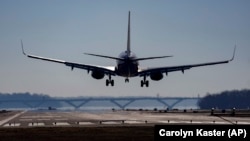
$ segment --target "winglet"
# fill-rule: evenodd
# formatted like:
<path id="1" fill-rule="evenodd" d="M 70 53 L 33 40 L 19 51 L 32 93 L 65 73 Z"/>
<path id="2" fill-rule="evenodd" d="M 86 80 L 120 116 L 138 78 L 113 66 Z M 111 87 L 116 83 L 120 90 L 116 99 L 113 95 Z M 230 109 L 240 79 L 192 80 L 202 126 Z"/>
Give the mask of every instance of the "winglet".
<path id="1" fill-rule="evenodd" d="M 21 42 L 22 52 L 26 57 L 27 55 L 24 51 L 22 39 Z"/>
<path id="2" fill-rule="evenodd" d="M 234 48 L 233 57 L 228 61 L 233 61 L 235 56 L 236 48 L 236 44 Z"/>

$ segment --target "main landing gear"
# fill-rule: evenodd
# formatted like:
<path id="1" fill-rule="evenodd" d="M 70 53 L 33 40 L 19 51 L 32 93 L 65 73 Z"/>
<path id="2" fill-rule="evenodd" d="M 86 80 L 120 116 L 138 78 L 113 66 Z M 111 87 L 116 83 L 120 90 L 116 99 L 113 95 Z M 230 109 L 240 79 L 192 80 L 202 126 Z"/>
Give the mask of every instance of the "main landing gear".
<path id="1" fill-rule="evenodd" d="M 141 80 L 141 86 L 142 88 L 145 84 L 147 88 L 149 86 L 149 82 L 150 81 L 146 80 L 146 76 L 145 75 L 143 80 Z"/>
<path id="2" fill-rule="evenodd" d="M 106 79 L 106 86 L 110 86 L 108 85 L 114 86 L 114 81 L 115 80 L 111 79 L 111 75 L 110 74 L 108 79 Z M 144 85 L 147 87 L 149 87 L 149 82 L 150 81 L 146 80 L 146 76 L 145 75 L 142 81 L 141 79 L 141 87 L 144 87 Z M 129 79 L 127 77 L 125 80 L 125 83 L 129 83 Z"/>
<path id="3" fill-rule="evenodd" d="M 115 80 L 111 79 L 111 75 L 109 75 L 109 79 L 106 79 L 106 86 L 109 86 L 109 84 L 112 86 L 114 86 L 114 81 Z"/>

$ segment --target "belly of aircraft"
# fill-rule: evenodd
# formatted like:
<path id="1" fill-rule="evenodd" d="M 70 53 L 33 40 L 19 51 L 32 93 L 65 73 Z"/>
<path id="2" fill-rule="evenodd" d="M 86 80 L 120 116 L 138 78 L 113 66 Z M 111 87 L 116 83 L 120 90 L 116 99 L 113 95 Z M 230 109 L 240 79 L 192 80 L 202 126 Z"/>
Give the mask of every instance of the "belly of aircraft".
<path id="1" fill-rule="evenodd" d="M 117 73 L 119 76 L 128 77 L 132 77 L 137 76 L 138 70 L 138 65 L 136 64 L 127 64 L 123 63 L 125 64 L 119 64 L 117 67 Z"/>

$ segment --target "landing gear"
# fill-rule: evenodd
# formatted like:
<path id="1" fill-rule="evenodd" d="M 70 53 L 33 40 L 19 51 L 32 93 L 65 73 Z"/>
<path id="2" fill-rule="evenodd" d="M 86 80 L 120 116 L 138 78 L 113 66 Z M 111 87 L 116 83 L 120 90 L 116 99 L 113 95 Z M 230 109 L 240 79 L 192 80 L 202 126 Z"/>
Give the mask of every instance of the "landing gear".
<path id="1" fill-rule="evenodd" d="M 112 87 L 113 85 L 114 87 L 114 80 L 112 80 L 106 79 L 106 86 L 109 86 L 110 83 Z"/>
<path id="2" fill-rule="evenodd" d="M 125 83 L 129 83 L 129 79 L 127 77 L 125 80 Z"/>
<path id="3" fill-rule="evenodd" d="M 145 84 L 147 88 L 149 86 L 149 82 L 150 81 L 146 80 L 146 76 L 145 75 L 143 80 L 141 80 L 141 86 L 142 88 Z"/>
<path id="4" fill-rule="evenodd" d="M 113 85 L 114 87 L 114 81 L 115 80 L 111 79 L 111 75 L 109 75 L 109 79 L 106 79 L 106 86 L 109 86 L 110 83 L 112 87 Z"/>
<path id="5" fill-rule="evenodd" d="M 145 81 L 141 80 L 141 87 L 143 87 L 145 83 L 146 87 L 150 86 L 149 85 L 149 81 L 147 80 Z"/>

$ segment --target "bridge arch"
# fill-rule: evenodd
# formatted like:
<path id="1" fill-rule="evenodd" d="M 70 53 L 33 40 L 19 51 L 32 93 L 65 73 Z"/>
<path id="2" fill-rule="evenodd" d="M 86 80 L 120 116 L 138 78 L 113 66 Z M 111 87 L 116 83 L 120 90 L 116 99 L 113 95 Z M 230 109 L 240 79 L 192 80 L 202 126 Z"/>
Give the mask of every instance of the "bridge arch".
<path id="1" fill-rule="evenodd" d="M 84 98 L 60 98 L 52 99 L 32 100 L 0 100 L 0 107 L 1 105 L 1 104 L 8 103 L 12 102 L 21 103 L 29 108 L 35 109 L 33 108 L 39 108 L 46 103 L 53 102 L 61 102 L 65 103 L 69 105 L 75 109 L 79 109 L 85 106 L 89 103 L 93 101 L 106 101 L 111 103 L 121 109 L 125 109 L 130 106 L 130 105 L 142 100 L 150 100 L 155 101 L 163 105 L 169 109 L 172 109 L 177 105 L 182 102 L 186 100 L 195 100 L 197 101 L 196 105 L 198 104 L 199 98 L 199 97 L 153 97 L 100 97 L 102 98 L 96 97 Z"/>

